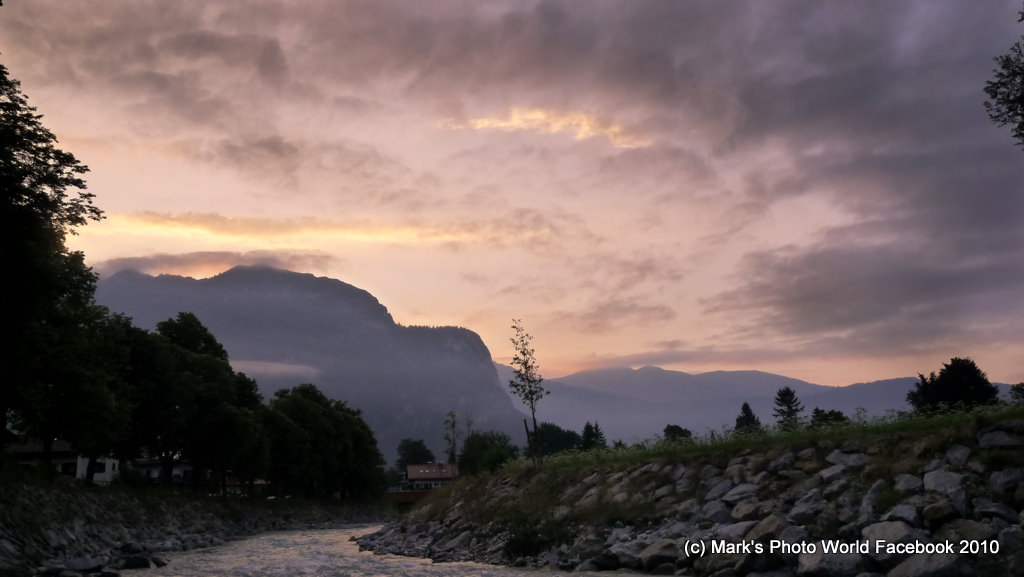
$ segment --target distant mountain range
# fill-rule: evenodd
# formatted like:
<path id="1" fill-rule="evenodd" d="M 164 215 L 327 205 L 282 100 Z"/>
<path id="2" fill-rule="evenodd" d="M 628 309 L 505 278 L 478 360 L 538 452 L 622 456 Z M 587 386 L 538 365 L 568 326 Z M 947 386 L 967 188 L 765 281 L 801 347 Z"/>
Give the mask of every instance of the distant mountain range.
<path id="1" fill-rule="evenodd" d="M 401 438 L 423 439 L 440 459 L 444 455 L 443 424 L 448 411 L 454 410 L 460 418 L 471 417 L 474 429 L 494 429 L 509 433 L 518 445 L 525 442 L 522 421 L 525 409 L 507 390 L 513 369 L 493 363 L 489 350 L 476 333 L 461 327 L 409 327 L 396 324 L 386 308 L 368 292 L 334 279 L 264 267 L 237 267 L 214 277 L 199 280 L 171 275 L 152 276 L 126 270 L 98 282 L 97 301 L 114 311 L 130 315 L 138 326 L 149 329 L 182 311 L 193 312 L 227 348 L 233 366 L 257 379 L 267 399 L 278 389 L 312 381 L 330 396 L 362 410 L 369 425 L 375 430 L 382 453 L 391 462 Z M 813 408 L 838 409 L 851 416 L 862 407 L 870 417 L 908 408 L 904 398 L 916 379 L 910 377 L 839 387 L 826 387 L 783 376 L 756 371 L 719 371 L 697 374 L 647 367 L 587 371 L 543 382 L 550 393 L 538 403 L 538 418 L 579 432 L 586 421 L 598 422 L 610 440 L 638 441 L 660 434 L 666 424 L 676 424 L 698 433 L 732 426 L 743 402 L 748 402 L 764 424 L 772 424 L 773 395 L 783 385 L 793 388 L 809 414 Z"/>

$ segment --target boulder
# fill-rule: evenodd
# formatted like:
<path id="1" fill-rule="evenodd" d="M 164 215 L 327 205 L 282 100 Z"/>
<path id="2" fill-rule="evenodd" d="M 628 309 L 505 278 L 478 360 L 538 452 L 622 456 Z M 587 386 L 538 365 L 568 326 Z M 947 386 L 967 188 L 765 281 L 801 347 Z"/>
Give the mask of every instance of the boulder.
<path id="1" fill-rule="evenodd" d="M 920 491 L 923 485 L 921 478 L 914 475 L 906 474 L 899 474 L 894 480 L 893 488 L 902 495 L 907 495 Z"/>
<path id="2" fill-rule="evenodd" d="M 948 462 L 955 467 L 962 467 L 966 464 L 971 452 L 969 448 L 962 445 L 956 444 L 947 449 L 946 456 Z"/>
<path id="3" fill-rule="evenodd" d="M 759 489 L 758 485 L 747 483 L 738 485 L 732 488 L 720 498 L 721 500 L 731 505 L 754 496 Z"/>
<path id="4" fill-rule="evenodd" d="M 833 450 L 824 460 L 834 465 L 842 465 L 851 469 L 856 469 L 864 467 L 868 463 L 868 459 L 863 453 L 846 453 L 838 450 Z"/>
<path id="5" fill-rule="evenodd" d="M 989 476 L 988 483 L 990 490 L 999 495 L 1009 494 L 1021 485 L 1022 477 L 1020 468 L 1011 468 L 994 472 Z"/>
<path id="6" fill-rule="evenodd" d="M 1024 441 L 1021 436 L 999 430 L 995 430 L 980 434 L 978 439 L 979 447 L 983 449 L 990 448 L 1015 448 L 1024 446 Z"/>
<path id="7" fill-rule="evenodd" d="M 653 543 L 641 551 L 638 556 L 642 566 L 646 571 L 651 571 L 656 567 L 666 564 L 674 564 L 679 555 L 679 546 L 672 540 L 663 539 Z"/>
<path id="8" fill-rule="evenodd" d="M 880 541 L 899 544 L 916 542 L 927 543 L 931 540 L 922 532 L 901 521 L 886 521 L 867 526 L 862 531 L 863 538 L 872 544 Z M 890 554 L 885 549 L 871 546 L 868 556 L 883 566 L 890 569 L 909 556 L 908 554 Z"/>
<path id="9" fill-rule="evenodd" d="M 824 483 L 831 483 L 843 476 L 847 468 L 844 464 L 837 464 L 821 470 L 818 474 Z"/>
<path id="10" fill-rule="evenodd" d="M 725 495 L 735 486 L 732 481 L 728 479 L 724 479 L 719 481 L 710 487 L 704 497 L 705 501 L 710 501 L 722 498 Z"/>

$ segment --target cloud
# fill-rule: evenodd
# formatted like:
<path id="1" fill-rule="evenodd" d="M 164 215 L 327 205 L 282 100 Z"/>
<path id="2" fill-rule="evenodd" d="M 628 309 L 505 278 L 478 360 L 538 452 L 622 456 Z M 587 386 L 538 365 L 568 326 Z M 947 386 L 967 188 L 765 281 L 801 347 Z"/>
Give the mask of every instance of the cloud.
<path id="1" fill-rule="evenodd" d="M 636 135 L 628 134 L 625 128 L 620 124 L 605 121 L 593 115 L 580 112 L 561 112 L 539 108 L 512 107 L 504 117 L 491 117 L 473 118 L 462 124 L 452 122 L 445 125 L 449 128 L 481 130 L 494 129 L 513 132 L 518 131 L 527 131 L 556 134 L 561 133 L 568 133 L 578 140 L 583 140 L 595 137 L 604 137 L 614 148 L 642 148 L 650 146 L 650 141 Z"/>
<path id="2" fill-rule="evenodd" d="M 217 251 L 204 251 L 179 254 L 161 253 L 142 256 L 117 258 L 94 263 L 93 269 L 102 276 L 107 277 L 123 270 L 134 270 L 147 274 L 171 274 L 201 278 L 211 276 L 240 265 L 262 265 L 291 270 L 302 271 L 314 270 L 323 271 L 337 267 L 342 262 L 335 257 L 323 254 L 280 251 L 253 251 L 239 252 Z"/>
<path id="3" fill-rule="evenodd" d="M 671 321 L 676 315 L 674 310 L 664 305 L 644 304 L 633 299 L 612 297 L 586 307 L 581 310 L 569 311 L 557 311 L 552 313 L 550 322 L 555 325 L 564 324 L 574 327 L 578 330 L 588 332 L 605 332 L 628 325 L 633 326 L 655 325 Z"/>
<path id="4" fill-rule="evenodd" d="M 821 354 L 830 350 L 873 355 L 901 354 L 964 344 L 975 346 L 1012 340 L 1020 332 L 1005 321 L 1008 316 L 1024 312 L 1019 290 L 1024 284 L 1024 250 L 1018 249 L 1014 259 L 966 259 L 944 260 L 941 253 L 932 253 L 929 246 L 885 243 L 865 246 L 825 244 L 809 249 L 793 247 L 748 254 L 741 265 L 739 286 L 705 301 L 708 313 L 740 313 L 750 321 L 742 330 L 747 338 L 794 339 L 807 354 Z"/>

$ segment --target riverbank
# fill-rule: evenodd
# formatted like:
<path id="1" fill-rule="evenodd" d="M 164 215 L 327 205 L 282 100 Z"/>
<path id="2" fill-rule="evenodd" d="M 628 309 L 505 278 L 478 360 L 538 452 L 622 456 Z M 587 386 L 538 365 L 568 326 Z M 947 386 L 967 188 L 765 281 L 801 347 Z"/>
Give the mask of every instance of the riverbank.
<path id="1" fill-rule="evenodd" d="M 860 575 L 903 577 L 1024 574 L 1024 486 L 1024 419 L 989 421 L 972 418 L 953 428 L 881 435 L 806 436 L 797 442 L 728 452 L 671 455 L 640 463 L 632 462 L 577 466 L 519 467 L 488 477 L 468 478 L 434 496 L 403 519 L 359 539 L 360 547 L 378 552 L 427 557 L 440 561 L 461 560 L 565 570 L 625 570 L 706 577 L 763 576 L 854 577 Z M 935 552 L 949 542 L 951 551 Z"/>
<path id="2" fill-rule="evenodd" d="M 147 490 L 87 487 L 58 481 L 53 483 L 39 484 L 18 481 L 0 483 L 0 577 L 40 574 L 58 575 L 62 572 L 97 573 L 112 577 L 121 569 L 161 565 L 165 553 L 217 545 L 238 537 L 279 530 L 336 528 L 355 523 L 382 522 L 390 514 L 385 506 L 355 506 L 287 500 L 272 501 L 211 497 L 153 489 Z"/>

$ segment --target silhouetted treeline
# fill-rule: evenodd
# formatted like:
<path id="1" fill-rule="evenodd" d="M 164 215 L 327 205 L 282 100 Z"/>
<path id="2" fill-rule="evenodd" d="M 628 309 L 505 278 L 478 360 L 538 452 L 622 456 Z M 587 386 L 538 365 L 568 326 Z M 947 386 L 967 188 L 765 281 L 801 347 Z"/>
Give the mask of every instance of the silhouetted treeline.
<path id="1" fill-rule="evenodd" d="M 194 315 L 186 312 L 158 324 L 155 333 L 133 326 L 130 319 L 94 304 L 96 276 L 86 264 L 82 252 L 68 250 L 65 240 L 76 228 L 103 217 L 81 176 L 89 170 L 71 154 L 57 148 L 55 135 L 45 127 L 16 82 L 0 64 L 0 227 L 6 237 L 0 247 L 0 267 L 6 279 L 0 286 L 0 301 L 6 304 L 0 360 L 6 374 L 0 390 L 0 412 L 5 426 L 0 433 L 0 467 L 5 466 L 5 445 L 12 442 L 9 432 L 41 441 L 46 462 L 58 438 L 90 458 L 90 479 L 98 457 L 111 455 L 141 464 L 147 460 L 158 465 L 157 482 L 170 483 L 186 464 L 191 474 L 181 480 L 198 487 L 225 486 L 230 478 L 253 489 L 257 479 L 269 480 L 268 491 L 279 494 L 363 496 L 383 491 L 383 462 L 373 435 L 358 411 L 326 398 L 311 383 L 278 392 L 268 406 L 263 401 L 254 380 L 231 369 L 225 349 Z"/>

